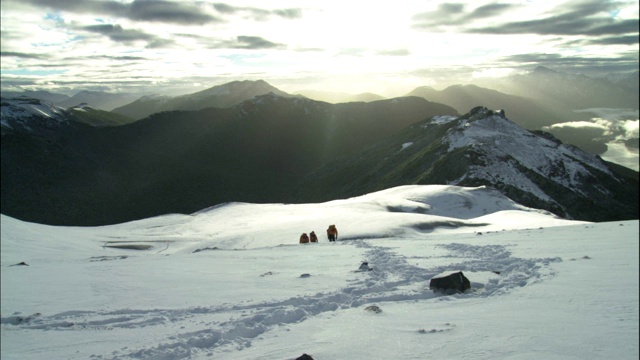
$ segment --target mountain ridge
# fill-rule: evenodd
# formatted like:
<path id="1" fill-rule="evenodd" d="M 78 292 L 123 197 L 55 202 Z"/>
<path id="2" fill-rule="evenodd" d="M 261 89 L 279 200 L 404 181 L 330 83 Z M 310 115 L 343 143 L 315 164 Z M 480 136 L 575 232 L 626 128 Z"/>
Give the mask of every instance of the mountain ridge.
<path id="1" fill-rule="evenodd" d="M 483 107 L 478 107 L 461 117 L 434 117 L 414 125 L 352 157 L 341 159 L 340 163 L 330 164 L 312 173 L 298 192 L 312 194 L 313 201 L 325 201 L 323 193 L 332 193 L 333 197 L 349 197 L 402 184 L 448 184 L 464 186 L 491 186 L 523 205 L 550 211 L 559 216 L 591 221 L 613 220 L 621 216 L 638 217 L 637 178 L 621 176 L 602 160 L 575 147 L 565 145 L 549 134 L 529 132 L 507 119 L 502 111 L 496 112 Z M 609 208 L 619 206 L 623 209 L 619 214 Z M 482 126 L 493 121 L 493 130 Z"/>
<path id="2" fill-rule="evenodd" d="M 503 109 L 513 116 L 516 122 L 524 128 L 532 130 L 538 130 L 545 126 L 560 122 L 565 122 L 575 120 L 577 116 L 572 112 L 555 112 L 547 111 L 542 104 L 527 98 L 521 96 L 509 95 L 496 90 L 469 84 L 470 85 L 452 85 L 440 91 L 436 90 L 431 87 L 418 87 L 406 95 L 419 96 L 431 101 L 447 104 L 455 108 L 458 112 L 463 114 L 468 112 L 478 106 L 484 106 L 493 109 Z"/>
<path id="3" fill-rule="evenodd" d="M 284 97 L 290 97 L 294 96 L 282 91 L 262 80 L 250 81 L 252 80 L 245 80 L 243 81 L 234 81 L 189 94 L 172 97 L 144 97 L 126 105 L 113 109 L 113 112 L 137 119 L 143 118 L 159 112 L 180 110 L 185 111 L 192 111 L 199 110 L 210 107 L 219 107 L 224 108 L 234 106 L 252 98 L 256 96 L 272 93 Z"/>
<path id="4" fill-rule="evenodd" d="M 547 133 L 527 130 L 506 117 L 505 111 L 493 111 L 482 105 L 461 116 L 453 107 L 414 96 L 374 101 L 331 104 L 281 92 L 264 81 L 237 81 L 217 86 L 178 98 L 203 109 L 159 111 L 139 120 L 107 117 L 87 106 L 64 109 L 33 99 L 22 98 L 25 107 L 35 111 L 12 119 L 5 115 L 16 99 L 3 100 L 2 139 L 2 212 L 10 215 L 55 224 L 66 220 L 72 225 L 96 225 L 127 221 L 174 212 L 189 213 L 220 203 L 231 201 L 258 202 L 303 202 L 336 199 L 405 184 L 438 184 L 459 183 L 470 186 L 492 186 L 526 206 L 545 209 L 560 216 L 596 221 L 637 217 L 637 189 L 637 173 L 610 166 L 597 157 L 578 152 Z M 452 86 L 451 91 L 468 90 L 472 93 L 504 98 L 499 92 L 474 86 Z M 148 96 L 142 100 L 165 104 L 175 98 Z M 477 130 L 491 118 L 496 129 Z M 522 158 L 543 157 L 533 165 Z M 609 200 L 598 188 L 610 191 Z M 216 102 L 236 105 L 215 107 Z M 524 146 L 535 139 L 536 147 Z M 617 213 L 607 207 L 622 209 Z M 48 213 L 42 209 L 57 209 Z"/>
<path id="5" fill-rule="evenodd" d="M 544 104 L 555 112 L 562 111 L 570 111 L 595 107 L 628 108 L 638 109 L 640 102 L 639 98 L 640 90 L 638 86 L 637 71 L 614 81 L 607 77 L 599 78 L 594 78 L 581 74 L 566 73 L 539 66 L 535 69 L 526 73 L 511 75 L 507 77 L 480 80 L 476 81 L 476 85 L 493 89 L 508 94 L 525 97 Z"/>
<path id="6" fill-rule="evenodd" d="M 352 153 L 431 115 L 443 113 L 458 115 L 453 108 L 415 97 L 400 98 L 369 103 L 330 104 L 297 97 L 282 97 L 272 93 L 255 97 L 230 108 L 207 108 L 196 111 L 179 111 L 161 112 L 126 125 L 97 128 L 75 122 L 52 137 L 42 136 L 26 131 L 9 131 L 3 128 L 2 155 L 2 211 L 7 215 L 38 222 L 57 224 L 62 221 L 85 225 L 108 224 L 175 212 L 190 213 L 215 204 L 230 201 L 269 202 L 283 200 L 304 174 L 336 157 Z"/>

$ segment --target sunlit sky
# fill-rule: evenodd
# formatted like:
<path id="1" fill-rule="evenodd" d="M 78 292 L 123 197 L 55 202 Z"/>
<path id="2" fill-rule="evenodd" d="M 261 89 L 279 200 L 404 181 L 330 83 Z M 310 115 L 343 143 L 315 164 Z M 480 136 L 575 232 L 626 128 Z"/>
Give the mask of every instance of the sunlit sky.
<path id="1" fill-rule="evenodd" d="M 532 69 L 540 65 L 556 70 L 596 76 L 613 72 L 630 72 L 638 69 L 639 2 L 602 0 L 546 1 L 468 1 L 448 2 L 436 0 L 401 1 L 292 0 L 211 2 L 207 0 L 141 0 L 129 1 L 107 0 L 1 0 L 1 77 L 3 89 L 43 89 L 71 93 L 78 89 L 113 91 L 165 93 L 172 91 L 186 93 L 231 81 L 263 79 L 282 90 L 290 92 L 309 89 L 353 93 L 372 92 L 386 96 L 398 96 L 425 85 L 441 88 L 456 83 L 468 83 L 479 77 L 503 76 Z"/>

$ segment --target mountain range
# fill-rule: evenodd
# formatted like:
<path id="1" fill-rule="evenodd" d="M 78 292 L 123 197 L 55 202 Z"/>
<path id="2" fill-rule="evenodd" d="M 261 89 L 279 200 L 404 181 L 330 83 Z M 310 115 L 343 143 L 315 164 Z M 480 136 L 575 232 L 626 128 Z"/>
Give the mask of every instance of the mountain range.
<path id="1" fill-rule="evenodd" d="M 98 91 L 88 91 L 84 90 L 62 101 L 56 102 L 56 105 L 67 108 L 80 105 L 81 104 L 87 104 L 101 110 L 110 111 L 118 107 L 131 102 L 135 100 L 140 95 L 128 93 L 114 93 Z"/>
<path id="2" fill-rule="evenodd" d="M 568 109 L 573 110 L 602 107 L 613 108 L 629 108 L 638 109 L 640 90 L 639 82 L 640 72 L 636 71 L 625 76 L 593 78 L 585 75 L 561 72 L 540 66 L 531 71 L 523 74 L 518 74 L 507 77 L 477 80 L 476 85 L 491 88 L 501 92 L 532 99 L 543 104 L 549 109 Z"/>
<path id="3" fill-rule="evenodd" d="M 148 117 L 116 126 L 96 126 L 100 121 L 79 118 L 65 110 L 38 100 L 2 99 L 2 213 L 19 219 L 48 224 L 71 225 L 100 225 L 122 222 L 170 213 L 191 213 L 223 202 L 300 202 L 323 201 L 361 194 L 403 184 L 456 184 L 466 186 L 486 185 L 494 187 L 521 204 L 550 211 L 562 217 L 594 221 L 638 218 L 638 173 L 615 165 L 573 147 L 564 145 L 550 134 L 528 131 L 508 119 L 504 113 L 477 106 L 462 117 L 454 108 L 418 97 L 404 97 L 380 101 L 333 104 L 271 91 L 265 95 L 253 96 L 246 88 L 270 90 L 266 83 L 238 82 L 181 98 L 184 107 L 214 104 L 214 99 L 232 106 L 157 112 Z"/>
<path id="4" fill-rule="evenodd" d="M 227 201 L 276 202 L 286 199 L 305 174 L 339 157 L 354 153 L 428 116 L 440 114 L 458 115 L 453 108 L 414 97 L 401 98 L 370 103 L 331 104 L 295 97 L 282 97 L 272 93 L 256 97 L 229 108 L 211 108 L 195 111 L 162 112 L 132 123 L 120 126 L 96 127 L 75 121 L 60 111 L 54 116 L 44 114 L 16 119 L 3 115 L 2 130 L 2 213 L 35 222 L 57 224 L 68 221 L 75 225 L 107 224 L 175 212 L 189 213 Z M 19 113 L 15 108 L 31 106 L 18 101 L 3 99 L 2 114 Z"/>
<path id="5" fill-rule="evenodd" d="M 418 87 L 404 96 L 428 96 L 429 101 L 442 102 L 455 108 L 461 113 L 465 113 L 474 107 L 482 105 L 492 108 L 508 109 L 511 114 L 518 110 L 515 106 L 510 108 L 509 101 L 528 106 L 523 100 L 540 105 L 545 112 L 558 113 L 565 117 L 567 111 L 572 112 L 576 110 L 600 107 L 638 109 L 640 102 L 640 72 L 621 74 L 611 74 L 597 78 L 557 71 L 539 65 L 535 70 L 503 77 L 480 78 L 472 79 L 469 83 L 454 85 L 442 90 L 438 90 L 425 86 Z M 252 81 L 235 81 L 186 95 L 174 96 L 151 94 L 116 93 L 97 91 L 80 91 L 72 96 L 41 90 L 10 91 L 2 90 L 2 97 L 10 98 L 22 95 L 47 101 L 63 107 L 77 106 L 82 103 L 86 103 L 95 108 L 108 111 L 117 110 L 122 114 L 139 119 L 151 114 L 138 117 L 128 112 L 140 101 L 153 103 L 159 108 L 154 112 L 176 110 L 198 110 L 205 107 L 226 107 L 234 105 L 253 96 L 266 94 L 270 92 L 284 96 L 301 96 L 320 101 L 334 103 L 384 100 L 383 96 L 373 93 L 352 94 L 312 90 L 300 90 L 294 95 L 287 94 L 262 80 Z M 487 101 L 499 101 L 497 108 Z M 454 95 L 462 95 L 461 99 Z"/>
<path id="6" fill-rule="evenodd" d="M 539 130 L 548 125 L 576 120 L 577 116 L 574 112 L 568 109 L 559 109 L 555 111 L 548 110 L 543 104 L 529 98 L 514 95 L 510 95 L 494 90 L 473 85 L 454 85 L 439 91 L 429 87 L 418 87 L 407 95 L 412 96 L 417 96 L 437 102 L 447 104 L 453 107 L 460 113 L 466 113 L 477 106 L 484 106 L 491 109 L 503 109 L 524 128 L 532 130 Z"/>
<path id="7" fill-rule="evenodd" d="M 556 71 L 540 66 L 532 71 L 500 78 L 481 78 L 473 80 L 473 84 L 455 85 L 439 90 L 426 86 L 418 87 L 404 96 L 421 96 L 429 101 L 445 104 L 452 107 L 462 114 L 477 106 L 505 110 L 513 121 L 529 130 L 544 130 L 551 133 L 565 143 L 575 145 L 593 154 L 602 155 L 608 151 L 610 142 L 620 142 L 633 151 L 639 147 L 638 135 L 617 133 L 623 128 L 611 122 L 609 130 L 585 125 L 602 116 L 598 108 L 617 110 L 620 114 L 638 110 L 638 99 L 640 95 L 639 73 L 619 74 L 596 78 Z M 352 102 L 368 102 L 382 100 L 382 96 L 372 93 L 354 94 L 324 92 L 311 90 L 300 91 L 296 94 L 288 94 L 262 80 L 254 81 L 235 81 L 193 93 L 178 96 L 119 94 L 82 91 L 72 97 L 43 91 L 27 91 L 20 93 L 3 91 L 2 97 L 9 98 L 21 95 L 47 101 L 65 108 L 86 104 L 95 109 L 106 110 L 137 120 L 142 119 L 159 112 L 181 110 L 193 111 L 211 107 L 230 107 L 256 96 L 272 93 L 285 97 L 301 97 L 333 103 Z M 554 126 L 564 124 L 584 124 L 573 126 Z"/>
<path id="8" fill-rule="evenodd" d="M 48 92 L 50 91 L 40 90 L 35 91 L 33 90 L 26 90 L 22 91 L 2 91 L 0 95 L 4 98 L 9 98 L 24 97 L 42 100 L 50 103 L 55 104 L 62 102 L 70 98 L 70 96 L 63 94 Z"/>

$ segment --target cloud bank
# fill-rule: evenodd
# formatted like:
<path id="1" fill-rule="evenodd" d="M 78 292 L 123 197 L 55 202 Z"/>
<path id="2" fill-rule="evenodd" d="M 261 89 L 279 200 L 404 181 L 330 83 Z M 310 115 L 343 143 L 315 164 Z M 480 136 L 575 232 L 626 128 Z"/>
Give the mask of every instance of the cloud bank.
<path id="1" fill-rule="evenodd" d="M 242 4 L 196 0 L 175 1 L 171 0 L 4 0 L 0 3 L 2 22 L 2 88 L 21 86 L 61 89 L 73 83 L 95 88 L 120 82 L 120 86 L 147 91 L 159 83 L 180 82 L 179 86 L 196 83 L 206 84 L 221 78 L 232 79 L 261 78 L 286 87 L 306 82 L 323 83 L 330 90 L 357 92 L 377 91 L 376 87 L 399 90 L 396 96 L 421 85 L 458 83 L 476 73 L 503 73 L 532 69 L 539 65 L 578 70 L 583 73 L 602 75 L 609 72 L 628 72 L 638 69 L 638 1 L 562 0 L 553 2 L 491 1 L 407 1 L 401 6 L 385 2 L 369 3 L 365 9 L 359 4 L 331 0 L 287 1 L 275 3 L 248 0 Z M 135 65 L 125 70 L 120 59 L 136 57 Z M 64 69 L 63 74 L 45 74 L 44 68 Z"/>

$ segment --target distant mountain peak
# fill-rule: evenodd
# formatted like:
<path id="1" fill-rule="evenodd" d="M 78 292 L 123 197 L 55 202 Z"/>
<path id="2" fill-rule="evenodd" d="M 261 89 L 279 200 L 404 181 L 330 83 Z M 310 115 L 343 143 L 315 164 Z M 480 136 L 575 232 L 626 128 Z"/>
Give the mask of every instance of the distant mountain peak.
<path id="1" fill-rule="evenodd" d="M 532 72 L 532 73 L 539 74 L 558 74 L 558 72 L 549 68 L 542 66 L 537 66 Z"/>
<path id="2" fill-rule="evenodd" d="M 191 95 L 202 96 L 213 96 L 215 95 L 220 96 L 236 94 L 242 92 L 269 93 L 269 92 L 284 93 L 263 80 L 240 80 L 214 86 Z"/>
<path id="3" fill-rule="evenodd" d="M 239 80 L 215 86 L 193 93 L 173 97 L 149 96 L 140 98 L 133 102 L 124 106 L 114 109 L 113 112 L 131 117 L 135 119 L 141 119 L 155 113 L 166 111 L 195 111 L 207 108 L 229 108 L 258 96 L 272 93 L 278 96 L 285 97 L 291 97 L 293 96 L 272 86 L 263 80 Z"/>

